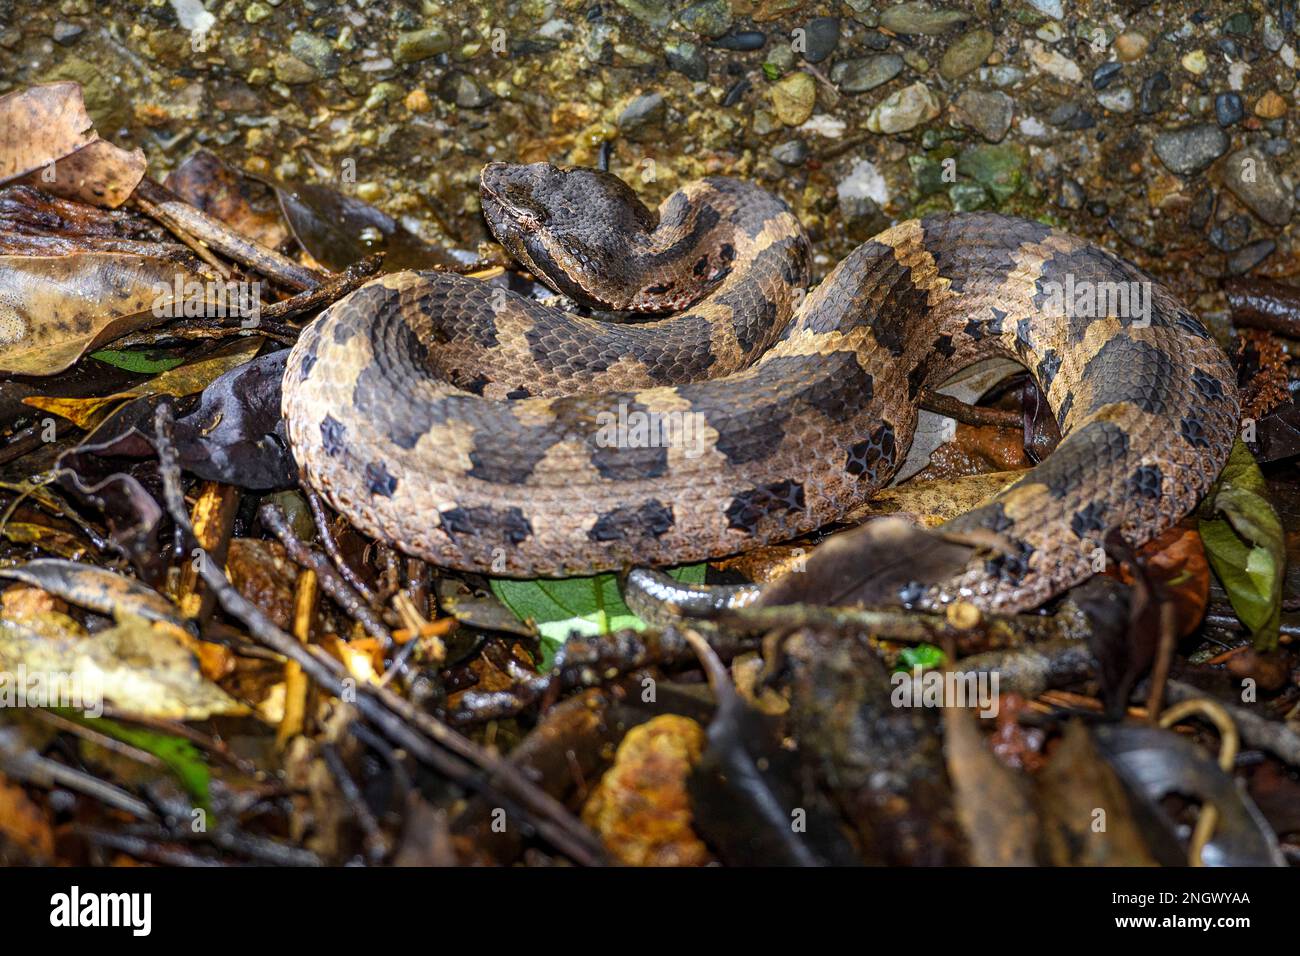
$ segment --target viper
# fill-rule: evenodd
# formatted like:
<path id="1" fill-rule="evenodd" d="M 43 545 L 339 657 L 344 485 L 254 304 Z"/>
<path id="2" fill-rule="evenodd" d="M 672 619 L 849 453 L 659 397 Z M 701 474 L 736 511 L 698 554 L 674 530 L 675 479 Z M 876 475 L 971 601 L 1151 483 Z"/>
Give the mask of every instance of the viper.
<path id="1" fill-rule="evenodd" d="M 988 543 L 956 577 L 926 584 L 910 603 L 935 608 L 960 597 L 991 611 L 1032 608 L 1093 573 L 1096 550 L 1113 530 L 1137 547 L 1182 519 L 1208 490 L 1226 460 L 1239 421 L 1238 393 L 1229 360 L 1204 325 L 1148 274 L 1100 247 L 1043 223 L 989 212 L 940 214 L 899 223 L 854 249 L 811 292 L 809 238 L 785 203 L 752 183 L 715 176 L 684 185 L 652 212 L 621 179 L 592 169 L 493 163 L 481 170 L 480 193 L 485 220 L 499 242 L 521 265 L 579 307 L 565 310 L 470 277 L 440 272 L 402 272 L 379 277 L 330 306 L 302 334 L 287 360 L 281 404 L 289 442 L 304 479 L 357 527 L 435 565 L 505 576 L 544 577 L 700 561 L 799 536 L 840 519 L 889 480 L 908 453 L 918 413 L 918 394 L 978 360 L 1001 355 L 1024 365 L 1043 392 L 1063 436 L 1055 451 L 1008 487 L 941 530 Z"/>

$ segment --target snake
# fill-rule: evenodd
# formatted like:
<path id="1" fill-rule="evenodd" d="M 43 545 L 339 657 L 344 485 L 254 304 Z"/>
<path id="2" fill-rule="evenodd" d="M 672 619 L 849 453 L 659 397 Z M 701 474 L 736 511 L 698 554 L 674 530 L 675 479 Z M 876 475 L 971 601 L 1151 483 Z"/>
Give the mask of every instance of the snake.
<path id="1" fill-rule="evenodd" d="M 479 197 L 487 225 L 505 251 L 558 295 L 532 297 L 471 275 L 409 270 L 377 277 L 328 307 L 303 331 L 286 361 L 281 403 L 288 441 L 303 480 L 360 530 L 432 565 L 502 577 L 543 578 L 698 562 L 796 538 L 841 520 L 886 484 L 906 458 L 917 422 L 919 395 L 975 362 L 997 356 L 1023 365 L 1045 396 L 1063 437 L 1051 453 L 995 495 L 939 527 L 941 533 L 983 542 L 960 571 L 941 581 L 915 582 L 908 606 L 938 609 L 960 598 L 988 611 L 1013 612 L 1036 607 L 1094 573 L 1097 553 L 1113 531 L 1137 548 L 1181 521 L 1208 492 L 1225 462 L 1240 423 L 1236 376 L 1221 346 L 1200 320 L 1150 275 L 1110 251 L 1042 222 L 986 211 L 941 213 L 897 223 L 855 248 L 810 290 L 812 251 L 808 235 L 786 202 L 751 182 L 717 175 L 686 183 L 651 210 L 619 177 L 593 168 L 493 162 L 480 172 Z"/>

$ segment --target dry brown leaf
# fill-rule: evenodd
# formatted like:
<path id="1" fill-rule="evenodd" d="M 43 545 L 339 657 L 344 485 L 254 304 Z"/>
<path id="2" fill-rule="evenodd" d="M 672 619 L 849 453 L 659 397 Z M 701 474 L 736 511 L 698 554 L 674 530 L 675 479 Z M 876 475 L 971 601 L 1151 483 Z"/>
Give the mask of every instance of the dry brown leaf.
<path id="1" fill-rule="evenodd" d="M 25 863 L 44 864 L 54 857 L 54 840 L 49 821 L 44 811 L 29 799 L 21 786 L 9 780 L 0 773 L 0 833 L 26 857 Z"/>
<path id="2" fill-rule="evenodd" d="M 74 82 L 61 82 L 23 89 L 0 97 L 0 184 L 21 179 L 47 192 L 91 204 L 114 208 L 126 201 L 146 173 L 147 163 L 142 149 L 128 152 L 100 139 L 84 106 L 81 86 Z"/>
<path id="3" fill-rule="evenodd" d="M 168 320 L 178 278 L 184 283 L 202 280 L 175 262 L 138 255 L 94 252 L 57 257 L 0 256 L 0 373 L 45 376 L 61 372 L 77 361 L 83 354 L 114 338 Z"/>

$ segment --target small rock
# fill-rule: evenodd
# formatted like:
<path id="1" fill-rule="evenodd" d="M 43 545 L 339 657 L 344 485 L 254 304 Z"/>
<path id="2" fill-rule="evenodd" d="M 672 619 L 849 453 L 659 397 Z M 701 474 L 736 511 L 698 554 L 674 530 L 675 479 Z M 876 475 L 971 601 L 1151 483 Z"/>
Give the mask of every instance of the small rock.
<path id="1" fill-rule="evenodd" d="M 1217 125 L 1200 124 L 1182 129 L 1164 131 L 1157 134 L 1154 143 L 1155 152 L 1163 164 L 1172 172 L 1183 175 L 1199 172 L 1228 150 L 1229 142 L 1228 137 Z"/>
<path id="2" fill-rule="evenodd" d="M 1230 274 L 1240 275 L 1250 271 L 1261 263 L 1276 250 L 1276 242 L 1271 239 L 1263 239 L 1244 247 L 1228 259 L 1227 270 Z"/>
<path id="3" fill-rule="evenodd" d="M 729 29 L 733 21 L 731 6 L 729 0 L 703 0 L 686 7 L 677 14 L 677 22 L 684 28 L 698 35 L 713 39 L 723 36 Z"/>
<path id="4" fill-rule="evenodd" d="M 1135 105 L 1135 96 L 1132 89 L 1128 87 L 1120 87 L 1113 90 L 1106 90 L 1097 94 L 1097 101 L 1104 108 L 1115 113 L 1127 113 L 1132 111 Z"/>
<path id="5" fill-rule="evenodd" d="M 664 45 L 665 61 L 670 68 L 695 81 L 705 81 L 708 77 L 709 68 L 707 58 L 697 45 L 688 41 L 672 41 Z"/>
<path id="6" fill-rule="evenodd" d="M 85 30 L 81 25 L 74 23 L 61 21 L 55 23 L 51 34 L 54 41 L 65 46 L 72 45 Z"/>
<path id="7" fill-rule="evenodd" d="M 1063 18 L 1064 14 L 1062 0 L 1026 0 L 1028 5 L 1044 15 L 1059 20 Z"/>
<path id="8" fill-rule="evenodd" d="M 985 208 L 989 205 L 989 195 L 983 186 L 976 183 L 955 183 L 948 190 L 948 195 L 955 212 L 967 212 Z"/>
<path id="9" fill-rule="evenodd" d="M 1150 42 L 1146 36 L 1136 31 L 1125 31 L 1118 36 L 1115 41 L 1115 50 L 1120 61 L 1128 63 L 1135 62 L 1141 59 L 1149 48 Z"/>
<path id="10" fill-rule="evenodd" d="M 971 17 L 969 13 L 949 8 L 935 8 L 924 2 L 907 2 L 890 7 L 881 14 L 879 25 L 895 33 L 904 34 L 939 35 L 966 22 Z"/>
<path id="11" fill-rule="evenodd" d="M 1097 66 L 1092 75 L 1091 82 L 1094 90 L 1104 90 L 1122 71 L 1123 65 L 1116 61 L 1110 61 Z"/>
<path id="12" fill-rule="evenodd" d="M 746 52 L 760 49 L 765 45 L 767 37 L 762 31 L 747 30 L 749 31 L 735 31 L 724 35 L 712 41 L 711 45 L 723 49 L 741 52 Z"/>
<path id="13" fill-rule="evenodd" d="M 776 146 L 771 151 L 771 156 L 784 165 L 795 167 L 802 165 L 807 158 L 808 150 L 804 142 L 798 139 L 794 139 Z"/>
<path id="14" fill-rule="evenodd" d="M 619 115 L 616 122 L 620 130 L 635 139 L 649 131 L 653 127 L 661 125 L 667 114 L 667 107 L 663 95 L 656 92 L 637 96 L 632 99 Z"/>
<path id="15" fill-rule="evenodd" d="M 1243 12 L 1239 12 L 1229 17 L 1223 24 L 1223 28 L 1226 33 L 1233 34 L 1239 36 L 1249 36 L 1253 30 L 1253 23 L 1252 18 L 1249 13 Z"/>
<path id="16" fill-rule="evenodd" d="M 1056 202 L 1059 207 L 1069 210 L 1077 210 L 1083 207 L 1086 197 L 1082 186 L 1076 181 L 1066 176 L 1061 182 Z"/>
<path id="17" fill-rule="evenodd" d="M 1068 83 L 1078 83 L 1082 81 L 1082 72 L 1076 63 L 1055 50 L 1047 48 L 1036 41 L 1025 41 L 1025 48 L 1029 53 L 1031 61 L 1040 69 Z"/>
<path id="18" fill-rule="evenodd" d="M 1157 71 L 1144 81 L 1140 93 L 1140 112 L 1145 115 L 1152 115 L 1163 108 L 1163 94 L 1169 91 L 1171 84 L 1166 74 L 1162 71 Z"/>
<path id="19" fill-rule="evenodd" d="M 840 21 L 833 17 L 818 17 L 809 21 L 805 28 L 806 48 L 803 54 L 805 60 L 812 63 L 820 63 L 832 54 L 838 45 L 840 37 Z"/>
<path id="20" fill-rule="evenodd" d="M 1051 125 L 1063 130 L 1074 131 L 1092 128 L 1096 125 L 1096 120 L 1090 111 L 1075 102 L 1067 102 L 1058 106 L 1048 115 L 1047 122 Z"/>
<path id="21" fill-rule="evenodd" d="M 273 61 L 273 71 L 276 79 L 280 82 L 291 85 L 307 84 L 317 80 L 320 76 L 315 69 L 292 54 L 282 53 L 276 56 Z"/>
<path id="22" fill-rule="evenodd" d="M 1017 67 L 1007 64 L 1001 64 L 993 66 L 987 66 L 979 68 L 978 77 L 980 82 L 998 87 L 1007 87 L 1014 86 L 1025 78 L 1025 71 Z"/>
<path id="23" fill-rule="evenodd" d="M 1285 33 L 1279 28 L 1276 19 L 1269 13 L 1264 19 L 1262 35 L 1262 41 L 1265 48 L 1270 52 L 1278 52 L 1285 40 Z"/>
<path id="24" fill-rule="evenodd" d="M 1241 95 L 1234 92 L 1225 92 L 1217 95 L 1215 99 L 1215 108 L 1216 118 L 1220 125 L 1226 127 L 1238 122 L 1245 116 L 1244 105 Z"/>
<path id="25" fill-rule="evenodd" d="M 900 56 L 893 54 L 884 54 L 836 62 L 831 71 L 831 79 L 846 93 L 858 93 L 870 90 L 891 80 L 902 71 L 904 64 Z"/>
<path id="26" fill-rule="evenodd" d="M 464 109 L 478 109 L 487 106 L 493 99 L 493 95 L 465 72 L 455 71 L 445 76 L 439 86 L 439 97 L 446 102 L 450 102 Z"/>
<path id="27" fill-rule="evenodd" d="M 1262 220 L 1274 226 L 1284 226 L 1291 220 L 1296 198 L 1281 177 L 1274 163 L 1263 153 L 1250 148 L 1242 148 L 1229 155 L 1222 165 L 1224 185 Z"/>
<path id="28" fill-rule="evenodd" d="M 1208 60 L 1205 51 L 1201 49 L 1195 49 L 1183 55 L 1180 61 L 1182 66 L 1189 72 L 1198 76 L 1205 73 L 1208 68 Z"/>
<path id="29" fill-rule="evenodd" d="M 908 131 L 938 116 L 940 111 L 940 104 L 934 95 L 924 83 L 917 82 L 895 92 L 874 107 L 867 120 L 867 128 L 874 133 L 890 134 Z"/>
<path id="30" fill-rule="evenodd" d="M 1274 91 L 1270 90 L 1266 93 L 1255 103 L 1254 112 L 1260 118 L 1269 120 L 1278 119 L 1285 116 L 1288 108 L 1286 100 Z"/>
<path id="31" fill-rule="evenodd" d="M 953 42 L 940 59 L 939 68 L 940 75 L 947 80 L 954 80 L 981 66 L 992 52 L 994 45 L 994 36 L 989 30 L 977 29 L 964 34 Z"/>
<path id="32" fill-rule="evenodd" d="M 440 24 L 429 28 L 399 33 L 392 55 L 395 63 L 402 64 L 417 62 L 448 51 L 451 45 L 451 39 L 447 31 Z"/>
<path id="33" fill-rule="evenodd" d="M 960 94 L 955 102 L 954 119 L 962 125 L 972 129 L 989 142 L 998 143 L 1006 136 L 1012 121 L 1014 110 L 1014 100 L 1004 92 L 967 89 Z"/>
<path id="34" fill-rule="evenodd" d="M 788 126 L 799 126 L 811 116 L 815 105 L 816 93 L 815 82 L 810 74 L 800 71 L 785 77 L 773 85 L 770 92 L 774 111 L 779 121 Z"/>
<path id="35" fill-rule="evenodd" d="M 667 0 L 615 0 L 618 6 L 625 10 L 631 15 L 659 30 L 666 28 L 671 21 L 672 17 L 671 7 Z"/>
<path id="36" fill-rule="evenodd" d="M 977 145 L 964 150 L 958 157 L 958 172 L 976 181 L 999 203 L 1009 199 L 1021 186 L 1024 157 L 1018 149 L 1005 145 Z"/>
<path id="37" fill-rule="evenodd" d="M 1250 218 L 1244 215 L 1234 215 L 1215 225 L 1210 231 L 1208 238 L 1211 245 L 1218 250 L 1227 253 L 1235 252 L 1245 245 L 1249 239 L 1252 226 Z"/>
<path id="38" fill-rule="evenodd" d="M 416 87 L 409 92 L 404 99 L 404 104 L 409 111 L 416 114 L 421 114 L 429 112 L 432 107 L 431 101 L 424 89 Z"/>
<path id="39" fill-rule="evenodd" d="M 331 77 L 338 73 L 340 64 L 338 55 L 328 40 L 300 30 L 293 34 L 290 40 L 290 52 L 324 76 Z"/>
<path id="40" fill-rule="evenodd" d="M 267 4 L 259 2 L 252 2 L 245 8 L 243 17 L 246 23 L 251 24 L 255 24 L 263 21 L 272 16 L 273 10 Z"/>

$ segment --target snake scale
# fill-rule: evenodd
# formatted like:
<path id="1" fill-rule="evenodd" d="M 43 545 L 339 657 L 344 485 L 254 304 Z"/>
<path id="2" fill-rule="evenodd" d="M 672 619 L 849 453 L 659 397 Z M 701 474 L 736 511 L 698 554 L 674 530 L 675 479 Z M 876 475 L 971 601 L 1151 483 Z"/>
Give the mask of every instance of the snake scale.
<path id="1" fill-rule="evenodd" d="M 291 447 L 304 479 L 360 529 L 440 566 L 518 577 L 563 576 L 641 565 L 693 562 L 795 537 L 839 519 L 886 483 L 907 454 L 917 417 L 917 392 L 988 356 L 1010 357 L 1034 375 L 1064 436 L 1053 454 L 993 498 L 945 525 L 946 532 L 994 541 L 953 580 L 931 583 L 909 603 L 935 607 L 961 596 L 988 610 L 1014 611 L 1035 606 L 1091 574 L 1094 550 L 1112 528 L 1137 547 L 1184 517 L 1205 494 L 1226 460 L 1239 420 L 1235 376 L 1223 351 L 1197 318 L 1144 272 L 1097 246 L 1037 222 L 986 212 L 938 215 L 897 224 L 857 248 L 808 294 L 810 247 L 804 230 L 784 202 L 752 184 L 719 176 L 687 184 L 650 212 L 623 181 L 597 170 L 493 163 L 481 172 L 484 217 L 500 243 L 528 270 L 584 307 L 639 314 L 639 321 L 610 322 L 554 308 L 472 278 L 440 272 L 404 272 L 379 277 L 329 307 L 303 334 L 288 359 L 281 403 Z M 1150 296 L 1143 313 L 1061 306 L 1060 290 L 1124 288 Z"/>

